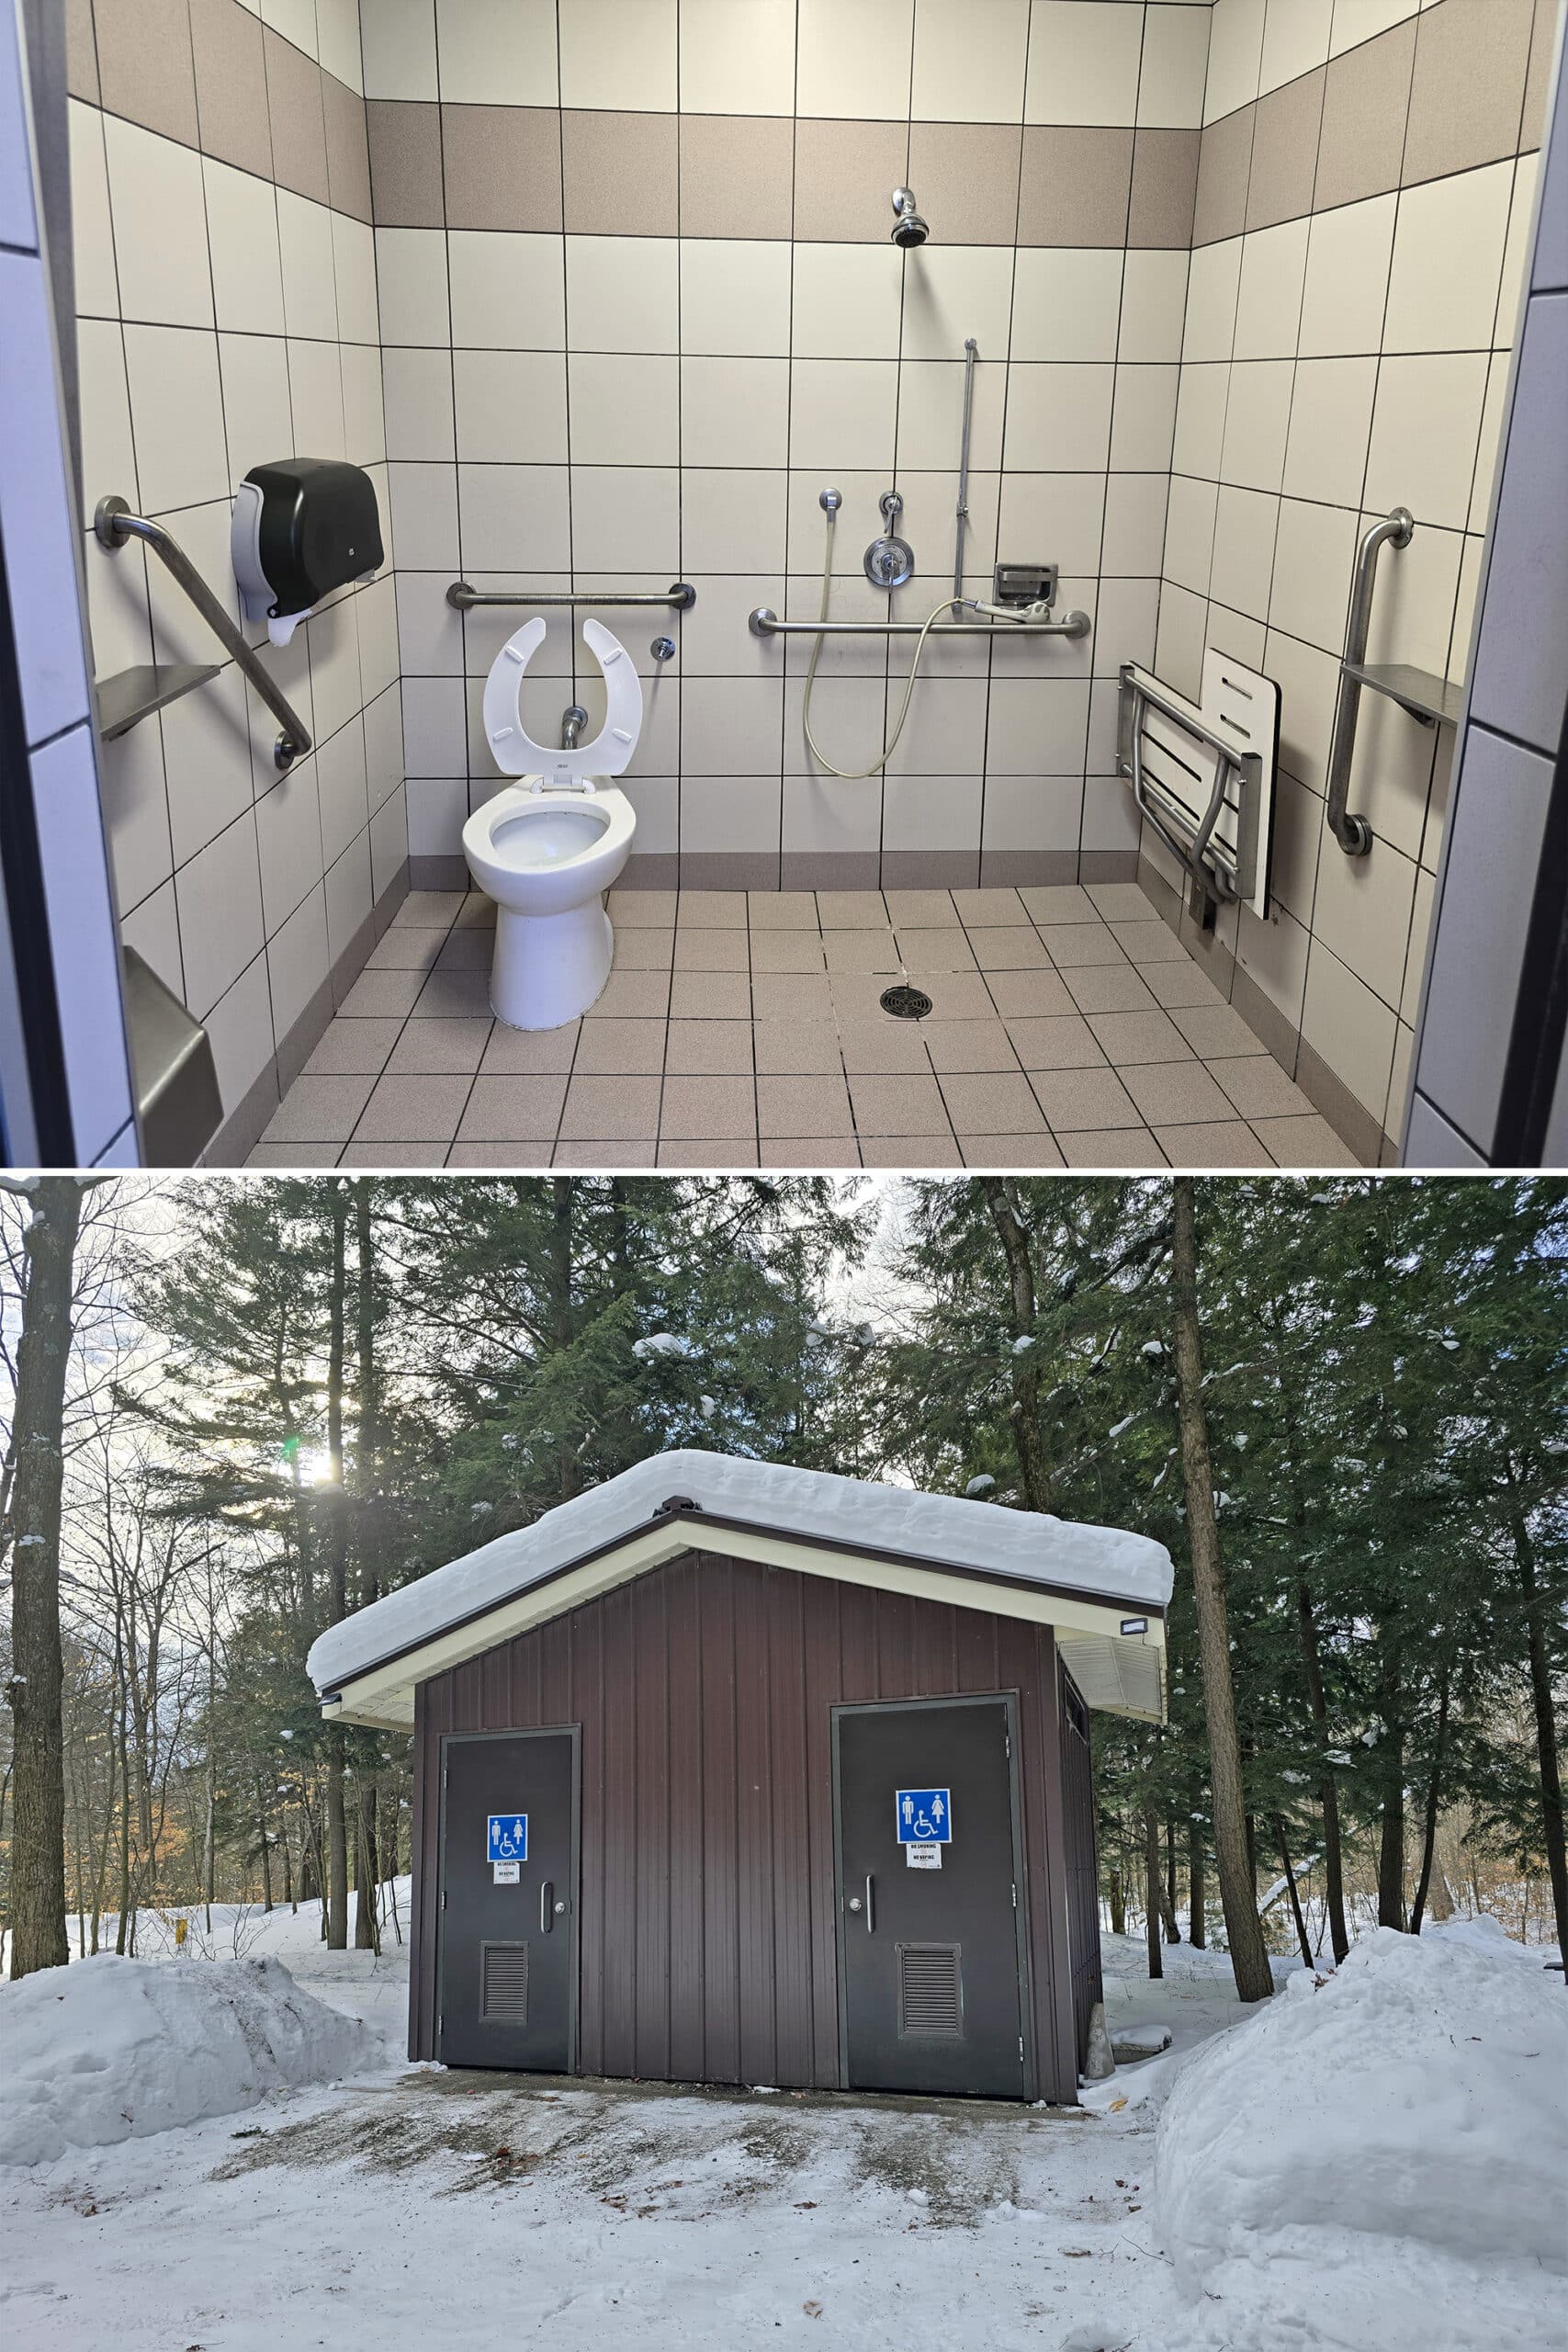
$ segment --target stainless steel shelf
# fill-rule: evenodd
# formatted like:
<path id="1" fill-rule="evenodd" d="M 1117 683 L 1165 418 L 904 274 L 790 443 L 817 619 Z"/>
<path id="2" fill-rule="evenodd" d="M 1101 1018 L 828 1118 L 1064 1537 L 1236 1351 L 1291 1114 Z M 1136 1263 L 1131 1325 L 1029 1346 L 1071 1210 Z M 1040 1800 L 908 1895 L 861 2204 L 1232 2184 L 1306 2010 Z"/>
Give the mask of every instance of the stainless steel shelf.
<path id="1" fill-rule="evenodd" d="M 1393 699 L 1411 715 L 1427 724 L 1457 725 L 1462 709 L 1464 687 L 1412 666 L 1402 664 L 1368 664 L 1348 661 L 1341 664 L 1346 673 L 1362 685 Z"/>
<path id="2" fill-rule="evenodd" d="M 147 717 L 166 707 L 220 674 L 219 665 L 174 663 L 135 666 L 94 684 L 100 736 L 107 741 L 121 736 Z"/>

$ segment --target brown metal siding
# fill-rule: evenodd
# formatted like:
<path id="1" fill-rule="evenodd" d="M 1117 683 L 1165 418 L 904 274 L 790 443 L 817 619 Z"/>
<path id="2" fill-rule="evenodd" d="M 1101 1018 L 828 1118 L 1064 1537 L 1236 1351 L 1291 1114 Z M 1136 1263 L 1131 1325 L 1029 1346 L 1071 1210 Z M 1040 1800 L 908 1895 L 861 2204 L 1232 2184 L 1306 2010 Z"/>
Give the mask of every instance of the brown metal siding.
<path id="1" fill-rule="evenodd" d="M 1084 1705 L 1064 1666 L 1060 1670 L 1064 1692 L 1061 1725 L 1061 1770 L 1066 1834 L 1066 1865 L 1073 2008 L 1077 2062 L 1080 2069 L 1087 2052 L 1090 2010 L 1102 1996 L 1096 1829 L 1089 1742 L 1087 1734 L 1087 1710 L 1081 1713 L 1085 1730 L 1077 1729 L 1072 1715 Z"/>
<path id="2" fill-rule="evenodd" d="M 581 2068 L 611 2075 L 832 2086 L 840 2081 L 829 1709 L 837 1702 L 1017 1691 L 1021 1750 L 1019 1766 L 1039 2097 L 1076 2097 L 1056 1651 L 1049 1628 L 707 1554 L 690 1554 L 420 1687 L 416 1701 L 415 1880 L 411 1971 L 411 2055 L 434 2055 L 435 1830 L 443 1733 L 581 1724 Z"/>

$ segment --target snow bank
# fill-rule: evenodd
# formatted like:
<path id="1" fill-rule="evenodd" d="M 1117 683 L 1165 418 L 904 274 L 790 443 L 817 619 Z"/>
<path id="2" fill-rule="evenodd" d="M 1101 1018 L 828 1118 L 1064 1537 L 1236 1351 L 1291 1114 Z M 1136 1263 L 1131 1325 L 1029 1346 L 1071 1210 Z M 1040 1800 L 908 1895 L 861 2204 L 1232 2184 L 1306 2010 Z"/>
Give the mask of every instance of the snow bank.
<path id="1" fill-rule="evenodd" d="M 70 2146 L 99 2146 L 252 2107 L 270 2092 L 327 2080 L 384 2063 L 386 2052 L 377 2035 L 299 1988 L 287 1968 L 274 1959 L 158 1964 L 101 1954 L 66 1969 L 48 1969 L 0 1988 L 0 2163 L 28 2165 L 54 2160 Z"/>
<path id="2" fill-rule="evenodd" d="M 684 1495 L 702 1512 L 942 1565 L 956 1564 L 1030 1581 L 1106 1595 L 1129 1604 L 1165 1607 L 1172 1593 L 1173 1564 L 1164 1545 L 1144 1535 L 1007 1508 L 694 1449 L 672 1449 L 635 1464 L 616 1476 L 378 1600 L 321 1634 L 310 1651 L 307 1668 L 319 1692 L 529 1588 L 574 1561 L 642 1531 L 671 1496 Z"/>
<path id="3" fill-rule="evenodd" d="M 1532 2347 L 1556 2342 L 1568 2256 L 1568 2005 L 1558 1978 L 1525 1966 L 1485 1936 L 1413 1939 L 1385 1928 L 1359 1942 L 1337 1973 L 1323 1979 L 1301 1970 L 1271 2004 L 1192 2055 L 1171 2089 L 1157 2134 L 1157 2195 L 1164 2238 L 1181 2285 L 1224 2343 L 1379 2345 L 1382 2352 L 1459 2352 L 1472 2346 Z"/>

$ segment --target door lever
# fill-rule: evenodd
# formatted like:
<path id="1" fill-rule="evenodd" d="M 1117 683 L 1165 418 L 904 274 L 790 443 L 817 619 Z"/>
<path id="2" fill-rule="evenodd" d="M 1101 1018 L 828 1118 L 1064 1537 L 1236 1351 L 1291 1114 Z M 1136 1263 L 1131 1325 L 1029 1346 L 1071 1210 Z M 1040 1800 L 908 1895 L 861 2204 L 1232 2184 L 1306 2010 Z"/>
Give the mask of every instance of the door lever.
<path id="1" fill-rule="evenodd" d="M 553 1883 L 547 1880 L 541 1883 L 540 1897 L 540 1928 L 542 1933 L 550 1933 L 553 1924 Z"/>
<path id="2" fill-rule="evenodd" d="M 865 1878 L 864 1910 L 867 1933 L 874 1933 L 874 1877 L 869 1872 Z"/>

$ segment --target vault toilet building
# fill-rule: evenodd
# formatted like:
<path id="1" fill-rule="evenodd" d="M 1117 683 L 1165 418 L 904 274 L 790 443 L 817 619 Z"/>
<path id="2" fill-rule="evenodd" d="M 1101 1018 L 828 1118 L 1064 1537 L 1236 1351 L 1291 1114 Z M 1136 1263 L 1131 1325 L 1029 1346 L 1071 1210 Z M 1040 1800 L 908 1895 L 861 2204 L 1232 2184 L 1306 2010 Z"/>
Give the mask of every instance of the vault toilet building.
<path id="1" fill-rule="evenodd" d="M 326 1717 L 415 1734 L 410 2055 L 459 2064 L 674 2080 L 978 2094 L 1071 2102 L 1100 1980 L 1088 1708 L 1161 1720 L 1170 1559 L 1160 1544 L 1131 1533 L 698 1451 L 656 1456 L 343 1622 L 314 1644 L 308 1662 Z"/>

